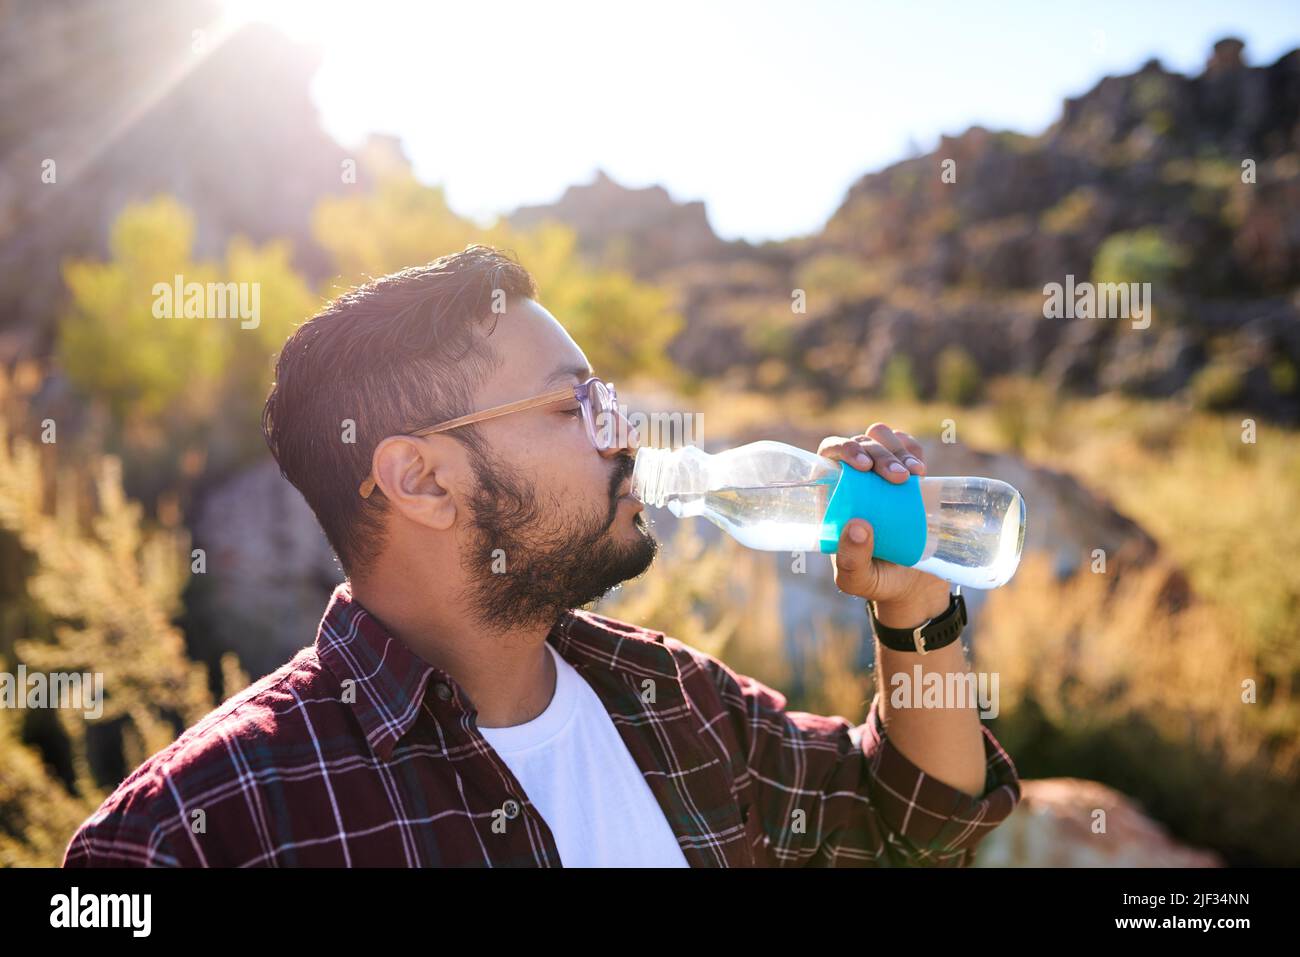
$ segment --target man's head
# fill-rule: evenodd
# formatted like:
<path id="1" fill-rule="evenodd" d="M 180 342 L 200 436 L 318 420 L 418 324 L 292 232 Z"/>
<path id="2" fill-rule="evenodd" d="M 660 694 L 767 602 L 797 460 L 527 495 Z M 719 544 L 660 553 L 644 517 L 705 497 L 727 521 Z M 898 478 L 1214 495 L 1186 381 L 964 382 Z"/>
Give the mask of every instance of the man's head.
<path id="1" fill-rule="evenodd" d="M 473 245 L 460 253 L 378 279 L 349 292 L 297 329 L 283 348 L 263 416 L 263 432 L 284 476 L 306 497 L 350 579 L 410 571 L 412 587 L 447 587 L 481 621 L 503 626 L 539 622 L 594 599 L 650 566 L 656 547 L 627 492 L 633 448 L 596 449 L 573 397 L 428 436 L 408 434 L 454 418 L 580 383 L 592 374 L 581 350 L 554 317 L 536 302 L 536 285 L 523 267 L 491 248 Z M 370 475 L 377 485 L 366 499 L 357 488 Z"/>

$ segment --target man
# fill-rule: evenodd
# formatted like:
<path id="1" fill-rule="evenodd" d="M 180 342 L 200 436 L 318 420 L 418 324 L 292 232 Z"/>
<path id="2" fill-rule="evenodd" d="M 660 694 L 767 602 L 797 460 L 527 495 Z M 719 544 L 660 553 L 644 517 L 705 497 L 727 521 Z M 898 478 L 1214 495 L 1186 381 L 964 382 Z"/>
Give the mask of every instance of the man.
<path id="1" fill-rule="evenodd" d="M 619 406 L 560 323 L 537 302 L 534 281 L 522 267 L 489 247 L 471 248 L 372 282 L 338 299 L 298 329 L 283 348 L 262 425 L 281 470 L 310 503 L 347 574 L 325 611 L 314 645 L 221 706 L 132 773 L 72 838 L 64 865 L 233 866 L 530 866 L 961 865 L 1020 798 L 1014 766 L 971 708 L 891 709 L 878 694 L 864 724 L 787 710 L 781 694 L 670 637 L 577 609 L 648 568 L 657 548 L 629 491 L 635 430 L 608 427 Z M 876 648 L 881 674 L 967 671 L 948 584 L 914 570 L 871 559 L 872 528 L 855 520 L 840 540 L 835 581 L 842 591 L 873 600 L 881 636 L 900 628 L 905 650 Z M 819 451 L 898 482 L 925 469 L 914 439 L 878 424 L 854 439 L 827 439 Z M 912 643 L 920 626 L 941 647 L 923 654 Z"/>

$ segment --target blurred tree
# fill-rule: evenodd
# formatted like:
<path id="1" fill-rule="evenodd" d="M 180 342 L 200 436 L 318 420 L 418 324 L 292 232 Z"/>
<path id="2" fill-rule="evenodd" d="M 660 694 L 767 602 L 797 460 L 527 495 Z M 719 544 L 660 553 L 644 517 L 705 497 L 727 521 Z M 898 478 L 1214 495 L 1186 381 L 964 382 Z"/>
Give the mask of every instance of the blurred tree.
<path id="1" fill-rule="evenodd" d="M 57 358 L 73 385 L 108 412 L 109 432 L 104 442 L 128 462 L 127 486 L 145 498 L 175 487 L 180 478 L 192 478 L 204 461 L 224 469 L 251 460 L 263 451 L 258 427 L 262 403 L 271 384 L 274 355 L 295 324 L 313 314 L 320 300 L 291 266 L 289 244 L 277 241 L 260 248 L 238 238 L 230 243 L 223 263 L 198 262 L 191 257 L 195 229 L 192 215 L 172 198 L 163 197 L 125 208 L 112 227 L 109 262 L 69 261 L 63 268 L 72 303 L 60 329 Z M 177 276 L 182 284 L 235 283 L 251 318 L 239 314 L 237 298 L 220 304 L 225 315 L 185 316 L 184 301 L 174 301 Z M 205 296 L 202 311 L 218 304 Z"/>
<path id="2" fill-rule="evenodd" d="M 238 237 L 229 244 L 223 263 L 193 260 L 195 225 L 191 213 L 170 197 L 125 207 L 112 228 L 109 262 L 74 260 L 63 265 L 72 303 L 60 329 L 57 357 L 71 382 L 107 420 L 103 446 L 121 454 L 127 465 L 126 486 L 148 501 L 165 492 L 184 491 L 202 471 L 227 471 L 264 454 L 258 427 L 262 404 L 272 381 L 275 355 L 295 325 L 314 314 L 323 301 L 291 266 L 289 244 L 280 240 L 260 247 Z M 683 323 L 666 290 L 638 281 L 624 271 L 591 267 L 578 255 L 573 231 L 553 225 L 519 233 L 503 222 L 485 231 L 451 213 L 440 188 L 424 186 L 408 176 L 389 176 L 373 193 L 323 201 L 316 213 L 315 231 L 349 283 L 425 262 L 479 240 L 514 252 L 538 279 L 541 298 L 582 345 L 600 374 L 620 379 L 630 374 L 675 378 L 665 350 Z M 186 317 L 183 301 L 166 301 L 177 284 L 233 284 L 259 307 L 252 319 L 227 308 L 226 316 Z"/>
<path id="3" fill-rule="evenodd" d="M 230 349 L 229 359 L 220 384 L 219 414 L 215 416 L 209 446 L 220 461 L 248 462 L 266 453 L 259 425 L 264 401 L 274 379 L 274 364 L 280 349 L 295 327 L 315 313 L 324 301 L 291 265 L 292 246 L 286 241 L 275 241 L 260 247 L 238 237 L 228 245 L 223 277 L 229 281 L 256 283 L 259 289 L 261 319 L 256 328 L 225 327 Z"/>
<path id="4" fill-rule="evenodd" d="M 577 254 L 577 235 L 566 226 L 546 225 L 528 232 L 511 231 L 499 225 L 486 237 L 488 243 L 516 251 L 519 261 L 532 272 L 538 283 L 540 302 L 557 318 L 584 351 L 596 372 L 607 378 L 620 379 L 636 375 L 671 381 L 677 373 L 667 356 L 667 348 L 684 324 L 667 290 L 637 280 L 628 273 L 589 266 Z"/>
<path id="5" fill-rule="evenodd" d="M 615 379 L 634 374 L 663 378 L 676 375 L 665 355 L 666 348 L 683 323 L 666 290 L 639 281 L 623 270 L 596 267 L 584 261 L 578 253 L 576 234 L 567 227 L 552 223 L 527 231 L 516 230 L 503 220 L 484 230 L 452 213 L 441 188 L 423 185 L 407 173 L 384 178 L 374 193 L 321 200 L 312 229 L 318 242 L 331 252 L 341 272 L 343 287 L 414 265 L 420 265 L 479 241 L 508 251 L 536 277 L 541 303 L 556 316 L 587 354 L 598 374 Z"/>
<path id="6" fill-rule="evenodd" d="M 441 186 L 425 186 L 408 173 L 383 175 L 373 193 L 359 192 L 351 196 L 322 198 L 314 213 L 312 230 L 315 241 L 330 253 L 340 273 L 339 293 L 360 283 L 409 266 L 423 264 L 475 241 L 479 232 L 474 224 L 455 215 L 447 204 Z"/>
<path id="7" fill-rule="evenodd" d="M 195 229 L 191 214 L 175 201 L 165 197 L 124 209 L 111 229 L 109 263 L 75 260 L 64 264 L 64 277 L 71 294 L 71 311 L 61 324 L 58 357 L 73 383 L 106 402 L 116 420 L 126 423 L 164 416 L 194 416 L 212 405 L 216 395 L 216 379 L 226 361 L 230 344 L 217 323 L 180 319 L 161 319 L 154 317 L 155 284 L 172 285 L 177 274 L 187 282 L 207 283 L 216 279 L 214 266 L 190 260 Z"/>

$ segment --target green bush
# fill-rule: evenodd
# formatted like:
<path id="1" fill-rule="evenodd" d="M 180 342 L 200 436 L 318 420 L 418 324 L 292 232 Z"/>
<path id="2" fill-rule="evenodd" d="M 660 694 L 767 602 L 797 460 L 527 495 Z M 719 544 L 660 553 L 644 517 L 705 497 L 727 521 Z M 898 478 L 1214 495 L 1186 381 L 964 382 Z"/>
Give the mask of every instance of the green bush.
<path id="1" fill-rule="evenodd" d="M 1073 191 L 1041 215 L 1042 228 L 1052 234 L 1067 234 L 1081 232 L 1097 213 L 1099 202 L 1098 192 L 1093 187 L 1081 187 Z"/>
<path id="2" fill-rule="evenodd" d="M 130 770 L 172 741 L 178 729 L 194 723 L 213 707 L 206 666 L 187 658 L 183 634 L 172 623 L 181 611 L 181 592 L 189 577 L 189 537 L 178 527 L 149 528 L 140 507 L 123 495 L 119 461 L 111 457 L 78 455 L 60 465 L 49 450 L 24 437 L 11 435 L 0 421 L 0 553 L 6 566 L 4 615 L 0 617 L 0 669 L 12 670 L 22 663 L 31 672 L 100 673 L 103 677 L 102 716 L 90 720 L 81 710 L 65 708 L 19 714 L 0 708 L 0 866 L 57 866 L 73 832 L 117 782 L 97 780 L 87 745 L 91 727 L 108 726 L 120 730 L 121 751 L 116 762 Z M 42 720 L 41 750 L 24 742 L 24 721 Z M 68 756 L 62 774 L 46 764 L 53 754 Z M 238 673 L 232 658 L 223 663 L 226 675 Z"/>
<path id="3" fill-rule="evenodd" d="M 1094 259 L 1092 277 L 1094 283 L 1150 283 L 1157 289 L 1164 289 L 1175 280 L 1179 272 L 1187 263 L 1187 254 L 1180 246 L 1168 239 L 1160 229 L 1155 227 L 1145 227 L 1136 231 L 1112 234 L 1100 246 Z"/>
<path id="4" fill-rule="evenodd" d="M 1221 410 L 1231 408 L 1241 397 L 1244 385 L 1242 371 L 1236 365 L 1221 361 L 1216 361 L 1197 372 L 1193 378 L 1189 387 L 1193 401 L 1198 408 L 1206 410 Z"/>
<path id="5" fill-rule="evenodd" d="M 882 378 L 882 389 L 884 396 L 892 401 L 914 401 L 918 396 L 911 360 L 905 354 L 897 354 L 890 358 L 884 370 Z"/>
<path id="6" fill-rule="evenodd" d="M 1295 364 L 1286 358 L 1282 357 L 1273 362 L 1269 370 L 1270 383 L 1275 392 L 1285 395 L 1293 394 L 1300 383 L 1300 375 Z"/>
<path id="7" fill-rule="evenodd" d="M 824 305 L 864 298 L 884 292 L 889 286 L 888 270 L 861 258 L 828 251 L 817 255 L 797 266 L 795 274 L 795 285 L 806 292 L 811 309 L 817 309 Z"/>
<path id="8" fill-rule="evenodd" d="M 982 386 L 980 369 L 974 359 L 961 346 L 953 345 L 945 348 L 938 357 L 936 363 L 936 386 L 938 396 L 942 401 L 964 406 L 973 403 L 979 396 Z"/>

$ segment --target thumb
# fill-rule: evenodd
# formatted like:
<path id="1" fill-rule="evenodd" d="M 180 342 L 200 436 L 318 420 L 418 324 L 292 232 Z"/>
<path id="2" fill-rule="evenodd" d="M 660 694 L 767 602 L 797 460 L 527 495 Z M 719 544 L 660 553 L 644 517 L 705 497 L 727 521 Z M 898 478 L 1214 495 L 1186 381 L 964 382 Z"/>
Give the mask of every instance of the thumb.
<path id="1" fill-rule="evenodd" d="M 842 592 L 867 598 L 874 590 L 878 571 L 873 561 L 874 531 L 871 525 L 864 520 L 855 518 L 846 524 L 841 533 L 835 559 L 835 583 Z"/>

